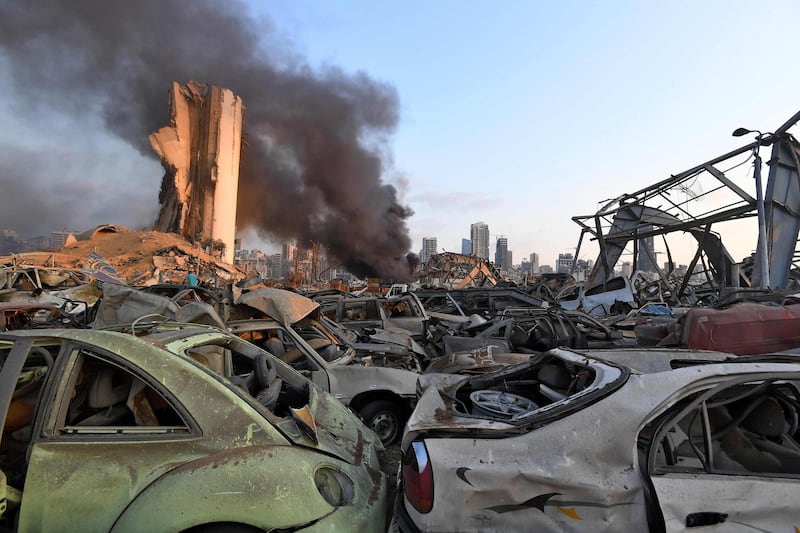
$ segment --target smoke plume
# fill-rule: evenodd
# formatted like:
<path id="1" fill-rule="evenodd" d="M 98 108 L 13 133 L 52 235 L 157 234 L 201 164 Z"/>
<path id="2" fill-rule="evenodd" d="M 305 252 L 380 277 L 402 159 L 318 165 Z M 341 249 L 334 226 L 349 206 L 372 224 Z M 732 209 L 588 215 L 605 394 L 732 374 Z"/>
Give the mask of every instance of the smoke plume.
<path id="1" fill-rule="evenodd" d="M 381 180 L 391 161 L 387 142 L 398 122 L 398 99 L 395 89 L 362 73 L 349 74 L 336 67 L 314 69 L 288 47 L 263 19 L 250 19 L 245 5 L 235 2 L 160 0 L 115 1 L 99 0 L 6 0 L 0 4 L 0 52 L 11 69 L 16 97 L 33 106 L 55 106 L 62 112 L 78 115 L 93 107 L 99 108 L 106 128 L 152 158 L 147 135 L 168 122 L 167 92 L 173 80 L 183 83 L 194 80 L 229 88 L 242 97 L 246 107 L 238 219 L 239 228 L 251 226 L 267 237 L 321 243 L 354 274 L 406 279 L 410 268 L 405 256 L 410 247 L 406 219 L 413 213 L 398 202 L 396 189 Z"/>

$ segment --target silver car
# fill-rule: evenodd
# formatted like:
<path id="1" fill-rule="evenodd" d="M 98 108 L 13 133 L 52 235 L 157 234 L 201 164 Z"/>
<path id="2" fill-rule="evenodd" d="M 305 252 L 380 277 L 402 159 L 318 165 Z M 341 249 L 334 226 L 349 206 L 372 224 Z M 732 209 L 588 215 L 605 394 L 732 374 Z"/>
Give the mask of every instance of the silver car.
<path id="1" fill-rule="evenodd" d="M 800 521 L 800 448 L 798 438 L 800 360 L 790 356 L 735 358 L 714 352 L 624 350 L 584 352 L 556 349 L 494 373 L 425 388 L 407 426 L 402 445 L 401 485 L 394 519 L 403 531 L 680 531 L 697 528 L 703 531 L 798 531 Z"/>

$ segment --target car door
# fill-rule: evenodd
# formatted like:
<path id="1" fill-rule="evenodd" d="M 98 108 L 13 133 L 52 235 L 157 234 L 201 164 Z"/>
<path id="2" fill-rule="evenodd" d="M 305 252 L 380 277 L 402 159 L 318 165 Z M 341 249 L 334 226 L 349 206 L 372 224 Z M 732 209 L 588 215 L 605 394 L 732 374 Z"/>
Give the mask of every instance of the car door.
<path id="1" fill-rule="evenodd" d="M 383 315 L 376 299 L 359 300 L 355 299 L 349 299 L 342 302 L 343 311 L 339 322 L 346 327 L 357 330 L 363 327 L 376 328 L 381 328 L 385 327 Z"/>
<path id="2" fill-rule="evenodd" d="M 415 297 L 409 295 L 404 297 L 392 300 L 386 300 L 383 307 L 386 315 L 385 323 L 385 327 L 399 328 L 407 331 L 416 338 L 423 338 L 425 333 L 426 319 L 424 310 Z"/>
<path id="3" fill-rule="evenodd" d="M 157 478 L 184 462 L 206 455 L 200 440 L 200 431 L 191 420 L 186 410 L 156 381 L 125 361 L 87 346 L 72 345 L 59 357 L 63 365 L 47 399 L 39 410 L 34 428 L 19 519 L 19 531 L 109 531 L 134 497 Z M 170 374 L 166 369 L 162 381 L 169 382 Z"/>
<path id="4" fill-rule="evenodd" d="M 711 388 L 690 394 L 660 417 L 657 429 L 652 425 L 644 430 L 639 443 L 649 442 L 647 472 L 652 488 L 651 506 L 664 520 L 656 519 L 657 529 L 663 526 L 666 531 L 796 531 L 800 524 L 800 450 L 797 423 L 800 406 L 797 389 L 786 380 L 800 377 L 774 374 L 745 377 L 734 376 Z"/>

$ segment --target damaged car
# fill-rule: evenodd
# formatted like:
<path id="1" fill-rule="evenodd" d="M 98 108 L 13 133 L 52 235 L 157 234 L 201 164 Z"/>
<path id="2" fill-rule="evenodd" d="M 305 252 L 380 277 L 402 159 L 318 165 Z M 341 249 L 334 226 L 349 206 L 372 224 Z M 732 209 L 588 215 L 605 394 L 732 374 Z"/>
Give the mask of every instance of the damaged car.
<path id="1" fill-rule="evenodd" d="M 327 327 L 317 302 L 295 293 L 278 289 L 265 288 L 243 294 L 238 298 L 227 323 L 229 329 L 244 339 L 262 347 L 305 376 L 322 389 L 330 392 L 360 416 L 385 444 L 393 443 L 400 435 L 415 400 L 417 379 L 420 371 L 420 361 L 416 354 L 407 350 L 394 350 L 389 346 L 375 345 L 357 350 L 355 346 L 337 337 L 336 333 Z"/>
<path id="2" fill-rule="evenodd" d="M 115 331 L 71 330 L 18 331 L 0 334 L 0 414 L 3 421 L 0 446 L 0 525 L 9 531 L 274 531 L 384 529 L 388 484 L 377 457 L 382 446 L 375 436 L 342 405 L 285 364 L 250 343 L 215 327 L 165 325 L 135 329 L 135 335 Z"/>
<path id="3" fill-rule="evenodd" d="M 382 298 L 371 296 L 366 296 L 355 298 L 320 295 L 312 298 L 320 303 L 322 313 L 328 318 L 345 327 L 356 330 L 364 328 L 380 328 L 387 331 L 395 329 L 407 331 L 416 340 L 425 340 L 430 317 L 417 296 L 411 292 L 389 298 Z"/>
<path id="4" fill-rule="evenodd" d="M 560 348 L 532 357 L 526 362 L 489 374 L 426 387 L 421 377 L 422 395 L 407 425 L 402 444 L 402 461 L 395 520 L 402 531 L 677 531 L 706 526 L 715 531 L 791 531 L 800 525 L 800 451 L 798 425 L 800 409 L 800 360 L 793 356 L 732 357 L 728 354 L 682 350 L 572 350 Z"/>

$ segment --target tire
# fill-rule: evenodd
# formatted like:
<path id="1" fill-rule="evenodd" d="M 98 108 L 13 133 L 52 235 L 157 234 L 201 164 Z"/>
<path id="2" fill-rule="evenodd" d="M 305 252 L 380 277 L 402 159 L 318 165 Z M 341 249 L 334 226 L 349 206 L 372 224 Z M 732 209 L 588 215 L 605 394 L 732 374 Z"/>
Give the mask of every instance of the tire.
<path id="1" fill-rule="evenodd" d="M 359 414 L 366 426 L 373 430 L 385 446 L 392 444 L 400 436 L 405 421 L 401 415 L 401 409 L 393 402 L 386 400 L 377 400 L 367 404 L 361 409 Z"/>
<path id="2" fill-rule="evenodd" d="M 188 530 L 184 531 L 184 533 L 256 533 L 261 530 L 243 524 L 231 523 L 214 523 L 210 524 L 206 524 L 194 527 Z"/>

